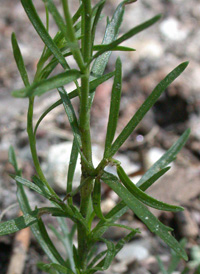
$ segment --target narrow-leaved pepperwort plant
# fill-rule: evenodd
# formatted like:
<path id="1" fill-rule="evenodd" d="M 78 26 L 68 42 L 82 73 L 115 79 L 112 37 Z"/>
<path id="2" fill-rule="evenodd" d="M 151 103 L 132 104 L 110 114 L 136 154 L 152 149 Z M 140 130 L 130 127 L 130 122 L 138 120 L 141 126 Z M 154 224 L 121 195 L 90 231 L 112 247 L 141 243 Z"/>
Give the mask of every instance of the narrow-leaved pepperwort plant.
<path id="1" fill-rule="evenodd" d="M 15 170 L 15 174 L 10 175 L 16 181 L 17 189 L 17 197 L 23 216 L 4 222 L 0 223 L 0 235 L 10 234 L 29 226 L 35 237 L 48 257 L 49 263 L 38 263 L 38 267 L 48 273 L 90 274 L 106 270 L 111 264 L 117 253 L 123 248 L 124 244 L 132 239 L 140 230 L 115 223 L 129 208 L 148 227 L 150 231 L 158 236 L 182 258 L 187 261 L 187 256 L 183 248 L 171 234 L 172 229 L 164 225 L 148 210 L 147 206 L 161 210 L 177 212 L 184 209 L 179 206 L 171 205 L 157 200 L 144 192 L 169 169 L 168 165 L 175 159 L 177 154 L 186 142 L 190 131 L 186 130 L 176 142 L 142 177 L 135 186 L 124 171 L 123 164 L 113 158 L 118 151 L 145 115 L 165 90 L 187 67 L 188 62 L 181 63 L 166 76 L 154 89 L 149 96 L 133 116 L 119 135 L 115 139 L 115 134 L 118 120 L 122 83 L 122 65 L 119 57 L 116 61 L 114 72 L 104 73 L 112 51 L 132 51 L 136 49 L 120 46 L 122 42 L 151 26 L 159 20 L 161 15 L 156 16 L 132 28 L 122 36 L 118 35 L 126 7 L 137 0 L 125 0 L 118 5 L 112 17 L 108 18 L 104 36 L 101 45 L 94 44 L 97 25 L 102 17 L 102 13 L 106 0 L 100 0 L 96 5 L 92 5 L 92 0 L 80 0 L 78 9 L 73 16 L 70 11 L 68 0 L 61 0 L 62 8 L 62 15 L 53 0 L 43 0 L 46 11 L 46 25 L 43 24 L 31 0 L 21 0 L 22 5 L 31 23 L 44 43 L 44 48 L 38 62 L 33 83 L 30 82 L 15 34 L 12 34 L 12 44 L 15 61 L 24 84 L 24 88 L 11 92 L 14 97 L 25 98 L 29 100 L 27 115 L 27 130 L 33 162 L 37 174 L 32 178 L 32 182 L 22 177 L 22 172 L 18 167 L 14 149 L 10 146 L 9 159 Z M 41 168 L 36 149 L 36 133 L 41 122 L 47 114 L 62 103 L 68 119 L 74 136 L 66 186 L 66 195 L 63 201 L 49 184 Z M 102 159 L 97 167 L 93 167 L 90 128 L 90 113 L 95 93 L 96 87 L 113 77 L 113 82 L 104 152 Z M 36 124 L 33 124 L 34 104 L 34 98 L 54 89 L 61 97 L 43 113 Z M 50 214 L 56 216 L 62 233 L 51 227 L 55 235 L 65 246 L 67 253 L 67 258 L 63 257 L 55 247 L 48 234 L 42 219 L 42 214 Z M 101 210 L 101 186 L 103 182 L 118 195 L 121 201 L 108 213 L 104 216 Z M 32 209 L 27 198 L 24 187 L 28 187 L 44 197 L 51 202 L 52 206 Z M 110 226 L 118 226 L 128 230 L 127 235 L 116 243 L 106 239 L 102 236 Z M 78 155 L 81 157 L 81 167 L 82 173 L 79 187 L 74 190 L 73 181 Z M 59 30 L 53 38 L 49 35 L 49 15 L 52 17 Z M 77 116 L 70 100 L 76 97 L 80 100 L 79 115 Z M 104 252 L 96 253 L 95 247 L 98 242 L 104 242 L 107 248 Z M 117 176 L 105 171 L 105 167 L 111 163 L 116 167 Z M 75 83 L 76 89 L 68 93 L 64 86 L 71 82 Z M 81 200 L 79 208 L 74 204 L 73 196 L 79 192 Z M 64 72 L 51 76 L 58 64 L 62 66 Z M 67 228 L 66 218 L 71 219 L 74 225 L 70 233 Z M 72 55 L 76 64 L 76 68 L 70 68 L 68 60 Z M 77 246 L 72 245 L 75 232 L 77 233 Z M 99 220 L 96 226 L 92 225 L 94 217 Z"/>

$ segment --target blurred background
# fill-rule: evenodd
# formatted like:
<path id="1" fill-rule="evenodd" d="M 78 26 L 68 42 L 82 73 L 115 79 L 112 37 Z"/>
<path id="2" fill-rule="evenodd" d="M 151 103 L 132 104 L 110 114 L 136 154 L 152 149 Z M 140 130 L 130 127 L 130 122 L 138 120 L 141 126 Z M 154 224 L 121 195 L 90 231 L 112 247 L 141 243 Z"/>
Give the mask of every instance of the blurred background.
<path id="1" fill-rule="evenodd" d="M 199 115 L 200 107 L 200 2 L 196 0 L 150 0 L 138 0 L 137 2 L 127 6 L 123 24 L 120 31 L 122 33 L 161 12 L 163 17 L 157 24 L 125 42 L 124 45 L 135 48 L 136 52 L 121 53 L 113 52 L 107 70 L 112 72 L 118 54 L 121 58 L 123 66 L 123 88 L 119 122 L 117 132 L 119 133 L 152 90 L 172 69 L 182 62 L 188 60 L 190 64 L 186 70 L 163 94 L 146 116 L 121 149 L 117 157 L 134 182 L 168 149 L 187 128 L 191 128 L 191 134 L 189 140 L 178 156 L 170 171 L 157 183 L 148 192 L 155 197 L 167 202 L 181 205 L 185 207 L 185 211 L 177 214 L 157 211 L 152 211 L 160 220 L 174 228 L 174 234 L 179 240 L 183 238 L 188 240 L 186 245 L 190 260 L 188 265 L 191 269 L 189 273 L 195 273 L 195 269 L 200 263 L 200 241 L 199 237 L 200 215 L 200 205 L 199 201 L 200 189 L 200 119 Z M 10 144 L 15 147 L 20 167 L 22 167 L 24 177 L 28 179 L 35 173 L 31 158 L 26 131 L 26 121 L 27 99 L 16 99 L 11 96 L 11 91 L 23 87 L 13 56 L 10 39 L 11 33 L 15 31 L 30 79 L 33 79 L 39 57 L 43 48 L 43 44 L 30 23 L 19 1 L 9 0 L 0 0 L 0 154 L 0 215 L 3 221 L 15 217 L 20 213 L 16 198 L 16 185 L 8 176 L 12 169 L 8 162 L 8 151 Z M 69 157 L 71 142 L 73 138 L 67 118 L 61 105 L 48 115 L 39 127 L 37 135 L 39 158 L 49 181 L 61 196 L 65 197 L 66 168 Z M 121 223 L 141 228 L 142 234 L 125 247 L 118 255 L 110 269 L 104 273 L 110 274 L 133 273 L 139 274 L 160 273 L 156 257 L 158 255 L 167 266 L 170 261 L 170 251 L 162 242 L 149 232 L 143 224 L 129 212 L 123 216 Z M 94 162 L 98 163 L 101 159 L 103 152 L 109 109 L 109 98 L 112 86 L 112 79 L 98 87 L 92 111 L 91 128 L 94 143 L 93 148 Z M 46 257 L 28 230 L 25 267 L 22 273 L 37 274 L 41 273 L 34 264 L 38 261 L 47 261 Z M 15 235 L 0 238 L 0 273 L 8 273 L 9 260 L 14 256 L 13 250 L 16 239 Z M 104 9 L 104 17 L 99 24 L 95 43 L 100 44 L 103 37 L 107 16 L 111 16 L 120 1 L 108 0 Z M 36 100 L 35 109 L 35 122 L 45 109 L 59 98 L 55 90 Z M 104 185 L 102 209 L 104 213 L 108 212 L 118 201 L 117 197 L 108 189 Z M 124 230 L 116 227 L 109 230 L 106 236 L 111 240 L 116 241 L 125 234 Z M 46 203 L 42 198 L 27 190 L 32 207 Z M 42 1 L 33 1 L 44 22 L 45 22 L 45 9 Z M 50 32 L 53 37 L 58 30 L 50 18 Z M 75 177 L 75 186 L 79 184 L 80 168 L 78 165 Z M 78 5 L 78 1 L 71 1 L 71 10 L 75 11 Z M 186 263 L 180 262 L 176 273 L 180 273 Z M 73 100 L 74 107 L 78 110 L 78 100 Z M 73 90 L 73 85 L 67 85 L 67 91 Z M 47 222 L 55 222 L 50 218 L 45 216 Z M 57 243 L 59 251 L 64 252 L 61 246 Z M 58 66 L 56 72 L 62 71 Z M 75 200 L 79 201 L 78 195 Z M 103 249 L 103 245 L 98 248 Z"/>

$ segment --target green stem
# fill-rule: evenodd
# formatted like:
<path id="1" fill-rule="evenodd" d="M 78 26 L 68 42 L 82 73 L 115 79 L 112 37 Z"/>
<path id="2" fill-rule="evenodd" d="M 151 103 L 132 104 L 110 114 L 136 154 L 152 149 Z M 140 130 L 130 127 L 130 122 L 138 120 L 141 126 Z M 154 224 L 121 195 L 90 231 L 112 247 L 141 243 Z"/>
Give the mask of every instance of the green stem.
<path id="1" fill-rule="evenodd" d="M 39 177 L 43 182 L 52 194 L 55 196 L 55 192 L 53 190 L 49 185 L 46 179 L 40 166 L 36 148 L 36 141 L 33 129 L 33 116 L 34 98 L 32 97 L 30 98 L 29 99 L 29 104 L 27 118 L 27 131 L 29 139 L 30 148 L 32 156 L 32 157 L 36 171 Z"/>
<path id="2" fill-rule="evenodd" d="M 73 23 L 69 9 L 68 0 L 62 0 L 62 2 L 64 13 L 65 18 L 67 27 L 67 37 L 69 37 L 69 41 L 74 45 L 71 48 L 72 53 L 81 71 L 83 71 L 85 67 L 85 66 L 84 62 L 83 57 L 79 48 L 78 41 L 77 41 L 73 25 Z"/>
<path id="3" fill-rule="evenodd" d="M 80 114 L 79 123 L 81 135 L 82 147 L 83 153 L 87 160 L 92 166 L 92 150 L 91 146 L 90 123 L 90 119 L 89 96 L 89 84 L 90 68 L 89 66 L 80 72 L 84 73 L 81 79 L 81 87 L 80 110 Z M 84 63 L 88 63 L 91 57 L 91 21 L 92 15 L 91 0 L 82 0 L 83 7 L 82 20 L 82 54 L 84 59 Z M 86 268 L 86 257 L 88 252 L 89 244 L 87 238 L 87 231 L 82 225 L 78 225 L 78 250 L 80 261 L 81 268 L 84 269 Z M 93 178 L 81 188 L 81 200 L 80 211 L 83 216 L 87 221 L 90 210 L 91 200 L 91 195 L 93 188 Z M 88 177 L 87 170 L 85 166 L 84 162 L 82 162 L 82 176 L 81 183 Z"/>

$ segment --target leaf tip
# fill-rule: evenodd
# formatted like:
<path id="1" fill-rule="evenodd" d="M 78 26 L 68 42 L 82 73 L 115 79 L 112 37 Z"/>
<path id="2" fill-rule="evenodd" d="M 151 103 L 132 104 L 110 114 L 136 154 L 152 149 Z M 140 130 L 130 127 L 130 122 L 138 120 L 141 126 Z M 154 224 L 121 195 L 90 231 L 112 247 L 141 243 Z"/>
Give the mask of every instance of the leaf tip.
<path id="1" fill-rule="evenodd" d="M 181 67 L 182 65 L 183 71 L 184 71 L 188 65 L 189 63 L 189 61 L 186 61 L 180 64 Z"/>
<path id="2" fill-rule="evenodd" d="M 161 19 L 163 15 L 162 14 L 158 14 L 154 17 L 156 21 L 160 20 Z"/>

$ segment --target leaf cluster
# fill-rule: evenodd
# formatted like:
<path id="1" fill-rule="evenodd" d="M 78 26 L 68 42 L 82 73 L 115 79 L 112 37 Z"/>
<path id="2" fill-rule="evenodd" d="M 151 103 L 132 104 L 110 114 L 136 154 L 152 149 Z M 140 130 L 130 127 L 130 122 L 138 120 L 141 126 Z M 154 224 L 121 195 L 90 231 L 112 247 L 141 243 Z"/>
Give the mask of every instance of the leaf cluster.
<path id="1" fill-rule="evenodd" d="M 92 274 L 98 271 L 104 271 L 109 267 L 113 259 L 126 242 L 130 241 L 140 231 L 117 223 L 118 219 L 129 209 L 155 234 L 171 247 L 178 256 L 187 260 L 187 256 L 183 247 L 171 234 L 172 229 L 161 223 L 149 210 L 146 206 L 168 211 L 181 211 L 182 207 L 168 204 L 155 199 L 144 192 L 171 168 L 167 166 L 175 159 L 177 154 L 186 142 L 189 136 L 189 130 L 186 130 L 176 142 L 142 177 L 136 185 L 129 179 L 122 167 L 113 157 L 131 134 L 145 115 L 166 89 L 187 67 L 188 62 L 184 62 L 171 71 L 154 89 L 145 101 L 129 121 L 119 135 L 115 138 L 119 114 L 122 85 L 122 66 L 120 58 L 116 59 L 115 70 L 106 74 L 104 73 L 112 51 L 135 51 L 135 49 L 122 46 L 121 43 L 156 23 L 162 17 L 158 15 L 131 29 L 126 33 L 118 37 L 119 30 L 121 25 L 126 6 L 136 1 L 126 0 L 119 4 L 110 20 L 108 17 L 104 36 L 101 45 L 95 45 L 96 28 L 99 22 L 106 0 L 99 1 L 93 8 L 90 0 L 80 1 L 80 5 L 76 13 L 72 17 L 69 9 L 67 0 L 61 0 L 64 17 L 58 10 L 53 0 L 44 0 L 46 12 L 46 27 L 42 22 L 31 0 L 20 0 L 31 23 L 44 43 L 44 48 L 38 63 L 34 79 L 30 82 L 15 34 L 12 34 L 12 42 L 14 57 L 20 74 L 24 84 L 23 88 L 12 92 L 13 97 L 28 98 L 29 102 L 27 121 L 27 128 L 33 160 L 37 174 L 29 181 L 22 177 L 22 173 L 18 166 L 13 147 L 9 151 L 9 161 L 14 166 L 15 174 L 10 176 L 16 181 L 18 201 L 24 215 L 15 219 L 0 224 L 0 235 L 11 234 L 30 225 L 34 235 L 49 258 L 50 264 L 38 263 L 39 268 L 50 273 L 77 273 Z M 66 196 L 64 200 L 59 197 L 48 183 L 43 173 L 37 156 L 36 141 L 36 131 L 47 114 L 62 104 L 68 118 L 74 137 L 67 179 Z M 92 161 L 91 146 L 89 137 L 89 117 L 95 93 L 97 87 L 114 76 L 110 102 L 110 110 L 105 141 L 104 155 L 98 166 L 94 168 Z M 61 99 L 48 107 L 38 120 L 35 126 L 33 125 L 34 103 L 34 98 L 56 88 Z M 50 228 L 65 247 L 67 252 L 67 258 L 63 258 L 59 253 L 49 237 L 42 219 L 42 214 L 50 214 L 57 217 L 62 233 L 58 232 L 56 228 L 51 226 Z M 121 200 L 109 213 L 104 216 L 101 210 L 101 183 L 107 184 L 119 196 Z M 52 202 L 52 207 L 31 209 L 24 188 L 27 187 Z M 106 239 L 102 236 L 110 226 L 117 226 L 128 230 L 129 234 L 116 243 Z M 82 175 L 80 186 L 73 191 L 73 179 L 79 153 L 81 157 Z M 50 13 L 59 30 L 53 38 L 49 35 L 49 15 Z M 80 112 L 77 118 L 71 99 L 78 97 L 80 101 Z M 105 167 L 110 164 L 116 165 L 117 177 L 105 171 Z M 73 196 L 80 191 L 82 202 L 80 208 L 74 205 Z M 96 242 L 105 242 L 107 249 L 100 253 L 96 253 Z M 68 93 L 64 86 L 73 81 L 77 87 L 72 92 Z M 65 218 L 71 219 L 74 223 L 73 231 L 68 231 Z M 68 56 L 73 56 L 77 66 L 76 68 L 71 68 L 68 61 Z M 64 72 L 51 76 L 58 64 L 62 66 Z M 73 246 L 73 236 L 76 229 L 78 233 L 78 247 Z M 100 219 L 96 226 L 92 228 L 92 222 L 95 217 Z"/>

